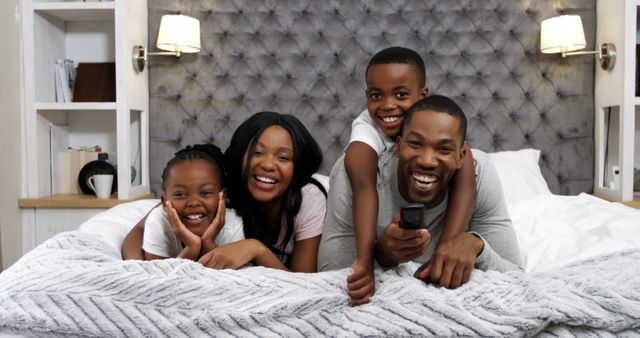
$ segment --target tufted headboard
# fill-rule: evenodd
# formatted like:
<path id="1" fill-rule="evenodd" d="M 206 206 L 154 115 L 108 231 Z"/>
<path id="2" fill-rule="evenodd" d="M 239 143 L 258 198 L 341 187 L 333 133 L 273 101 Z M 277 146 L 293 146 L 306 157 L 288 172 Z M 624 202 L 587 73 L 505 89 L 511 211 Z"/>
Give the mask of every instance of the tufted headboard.
<path id="1" fill-rule="evenodd" d="M 563 59 L 558 55 L 539 54 L 539 25 L 542 20 L 560 14 L 578 14 L 582 17 L 589 48 L 593 48 L 595 32 L 595 0 L 451 0 L 393 1 L 371 0 L 338 1 L 290 0 L 149 0 L 149 45 L 155 45 L 160 17 L 165 14 L 183 13 L 200 19 L 202 50 L 199 54 L 185 54 L 180 58 L 150 58 L 150 164 L 153 189 L 159 195 L 161 171 L 173 153 L 187 144 L 213 142 L 225 149 L 235 128 L 250 115 L 259 111 L 268 110 L 295 115 L 308 127 L 324 151 L 323 173 L 327 173 L 348 142 L 351 122 L 365 107 L 364 71 L 369 58 L 382 48 L 397 45 L 413 48 L 425 58 L 428 84 L 431 92 L 450 96 L 463 107 L 469 121 L 467 140 L 472 146 L 489 152 L 533 147 L 541 150 L 541 168 L 551 190 L 562 195 L 592 191 L 594 158 L 593 126 L 594 112 L 593 89 L 594 57 L 575 57 Z"/>

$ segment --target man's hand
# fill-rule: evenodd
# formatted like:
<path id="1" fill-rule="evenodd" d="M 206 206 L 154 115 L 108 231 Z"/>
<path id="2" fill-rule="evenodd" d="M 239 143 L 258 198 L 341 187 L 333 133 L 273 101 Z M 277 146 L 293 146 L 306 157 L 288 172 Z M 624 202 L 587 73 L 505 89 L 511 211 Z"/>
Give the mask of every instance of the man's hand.
<path id="1" fill-rule="evenodd" d="M 349 306 L 356 306 L 368 303 L 370 299 L 375 293 L 375 283 L 373 262 L 365 262 L 357 261 L 353 267 L 354 271 L 347 279 L 348 294 L 352 298 L 349 302 Z"/>
<path id="2" fill-rule="evenodd" d="M 219 200 L 216 214 L 211 223 L 204 232 L 201 237 L 202 245 L 202 254 L 205 254 L 210 251 L 216 247 L 215 240 L 220 231 L 223 227 L 225 223 L 226 209 L 226 205 L 224 193 L 223 191 L 219 191 Z"/>
<path id="3" fill-rule="evenodd" d="M 183 244 L 185 247 L 178 257 L 182 258 L 195 259 L 198 255 L 200 253 L 202 242 L 200 237 L 190 231 L 181 221 L 175 209 L 170 201 L 167 201 L 165 205 L 165 209 L 169 217 L 169 221 L 173 231 Z"/>
<path id="4" fill-rule="evenodd" d="M 482 251 L 484 244 L 482 240 L 474 235 L 469 233 L 463 232 L 444 242 L 440 243 L 432 255 L 431 259 L 421 266 L 413 276 L 424 281 L 436 283 L 447 288 L 456 288 L 468 282 L 472 273 L 477 256 Z"/>
<path id="5" fill-rule="evenodd" d="M 380 265 L 388 267 L 412 260 L 422 255 L 425 251 L 428 245 L 430 238 L 429 232 L 425 229 L 404 229 L 399 227 L 400 215 L 398 212 L 387 227 L 378 243 L 376 250 L 376 257 Z"/>

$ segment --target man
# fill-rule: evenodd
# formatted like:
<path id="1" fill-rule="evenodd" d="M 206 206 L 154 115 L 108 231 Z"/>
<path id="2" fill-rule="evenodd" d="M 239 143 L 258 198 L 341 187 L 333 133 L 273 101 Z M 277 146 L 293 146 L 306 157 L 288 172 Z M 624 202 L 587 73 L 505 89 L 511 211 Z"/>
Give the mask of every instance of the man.
<path id="1" fill-rule="evenodd" d="M 486 154 L 477 150 L 472 151 L 476 167 L 477 199 L 467 230 L 436 247 L 444 221 L 448 198 L 449 181 L 461 165 L 465 152 L 466 119 L 460 107 L 450 99 L 443 96 L 433 95 L 418 101 L 407 111 L 400 134 L 396 142 L 396 152 L 381 155 L 378 179 L 379 210 L 377 228 L 376 261 L 381 267 L 392 267 L 400 263 L 414 260 L 423 264 L 414 275 L 418 278 L 447 287 L 456 287 L 467 282 L 473 269 L 507 271 L 521 268 L 518 244 L 505 204 L 497 173 Z M 342 158 L 337 161 L 332 170 L 325 223 L 318 258 L 318 267 L 320 271 L 349 267 L 356 260 L 356 249 L 351 207 L 352 195 Z M 422 203 L 425 207 L 423 229 L 404 229 L 399 226 L 399 211 L 401 206 L 410 203 Z"/>

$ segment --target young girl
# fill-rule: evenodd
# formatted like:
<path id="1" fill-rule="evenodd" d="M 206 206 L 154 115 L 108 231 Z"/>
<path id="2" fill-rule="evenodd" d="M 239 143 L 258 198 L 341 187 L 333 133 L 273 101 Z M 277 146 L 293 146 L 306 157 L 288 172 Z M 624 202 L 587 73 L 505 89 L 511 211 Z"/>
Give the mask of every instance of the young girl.
<path id="1" fill-rule="evenodd" d="M 242 219 L 244 232 L 247 239 L 216 248 L 200 259 L 201 264 L 216 268 L 228 267 L 236 268 L 252 261 L 259 265 L 298 272 L 316 272 L 317 254 L 326 208 L 326 193 L 321 184 L 311 177 L 317 170 L 322 161 L 322 154 L 316 142 L 300 121 L 293 116 L 271 112 L 261 112 L 252 116 L 235 131 L 225 155 L 227 160 L 229 177 L 228 194 L 231 206 Z"/>
<path id="2" fill-rule="evenodd" d="M 154 208 L 132 229 L 123 246 L 123 255 L 125 259 L 161 259 L 171 257 L 185 258 L 194 260 L 221 244 L 244 239 L 240 220 L 236 218 L 232 211 L 226 215 L 225 200 L 223 190 L 226 184 L 226 178 L 222 153 L 219 148 L 211 144 L 187 146 L 175 154 L 174 158 L 169 161 L 162 175 L 163 194 L 161 198 L 162 208 Z M 140 241 L 130 237 L 142 237 L 143 232 L 142 251 L 140 253 Z"/>

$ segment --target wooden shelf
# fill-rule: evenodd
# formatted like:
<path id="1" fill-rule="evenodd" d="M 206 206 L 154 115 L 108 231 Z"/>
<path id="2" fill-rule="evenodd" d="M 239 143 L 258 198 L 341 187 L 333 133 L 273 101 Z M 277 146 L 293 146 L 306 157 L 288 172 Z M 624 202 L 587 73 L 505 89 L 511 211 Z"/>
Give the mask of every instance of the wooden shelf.
<path id="1" fill-rule="evenodd" d="M 73 194 L 58 194 L 51 196 L 36 198 L 23 198 L 18 200 L 18 204 L 20 208 L 68 208 L 72 209 L 77 208 L 110 208 L 119 204 L 144 199 L 154 199 L 155 195 L 152 193 L 148 193 L 129 199 L 119 199 L 115 198 L 116 193 L 110 199 L 98 199 L 95 195 Z"/>
<path id="2" fill-rule="evenodd" d="M 634 195 L 634 199 L 631 201 L 621 202 L 624 204 L 628 206 L 633 208 L 640 209 L 640 193 L 636 192 Z"/>

